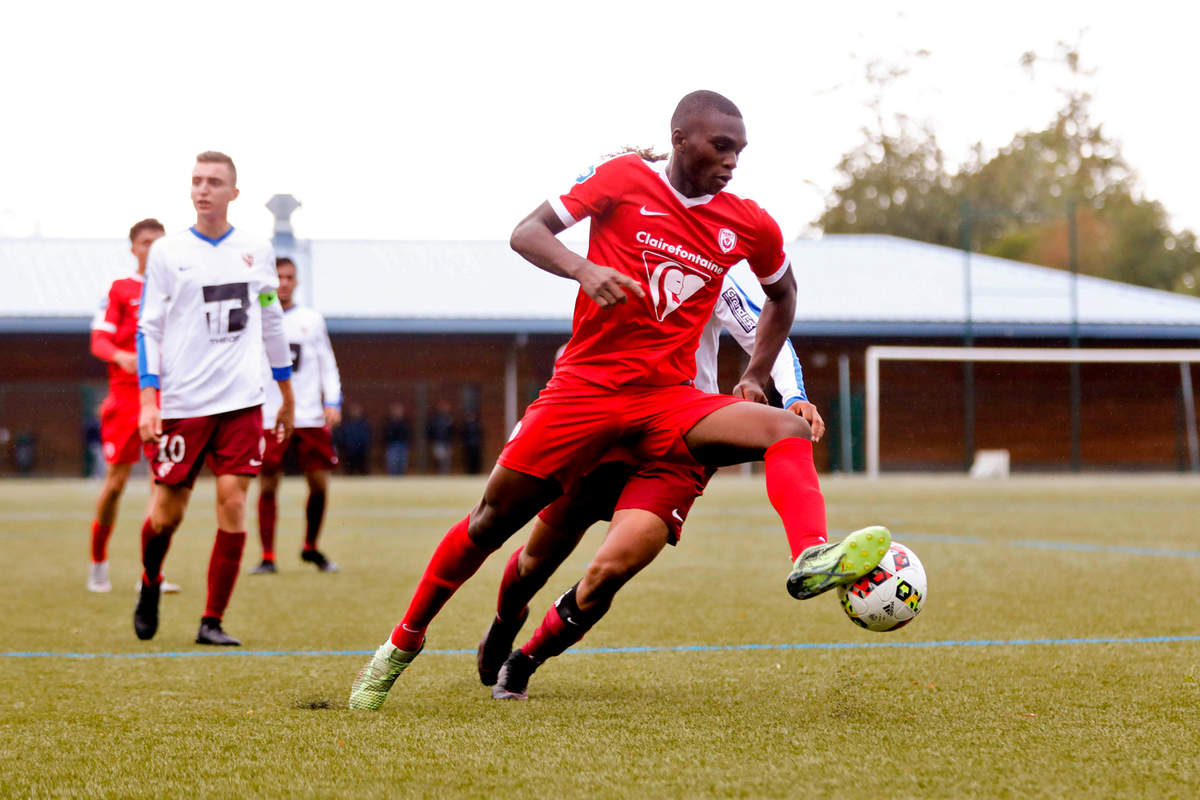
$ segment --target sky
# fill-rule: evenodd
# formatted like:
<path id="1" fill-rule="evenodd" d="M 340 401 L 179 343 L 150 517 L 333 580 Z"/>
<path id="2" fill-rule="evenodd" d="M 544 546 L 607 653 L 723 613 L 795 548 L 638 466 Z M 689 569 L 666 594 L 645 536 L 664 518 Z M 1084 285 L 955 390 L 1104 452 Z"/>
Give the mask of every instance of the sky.
<path id="1" fill-rule="evenodd" d="M 1094 94 L 1093 113 L 1136 171 L 1143 196 L 1163 203 L 1175 227 L 1200 231 L 1200 192 L 1196 191 L 1197 67 L 1192 52 L 1200 11 L 1193 5 L 1146 0 L 1137 4 L 1011 1 L 1000 4 L 937 2 L 641 2 L 379 3 L 358 2 L 65 3 L 47 0 L 6 6 L 0 42 L 0 236 L 118 238 L 138 219 L 155 215 L 174 231 L 195 221 L 187 191 L 196 152 L 224 150 L 237 161 L 241 196 L 230 209 L 233 224 L 269 236 L 273 219 L 264 204 L 275 193 L 290 193 L 303 203 L 292 219 L 298 237 L 419 240 L 506 239 L 517 221 L 548 197 L 565 191 L 587 166 L 627 144 L 668 149 L 670 113 L 681 95 L 698 88 L 717 90 L 739 104 L 750 139 L 729 190 L 756 200 L 779 221 L 787 239 L 808 233 L 837 182 L 837 159 L 862 141 L 872 92 L 864 78 L 869 62 L 914 66 L 883 98 L 883 110 L 930 123 L 950 160 L 963 159 L 977 142 L 992 153 L 1020 131 L 1044 128 L 1060 105 L 1067 74 L 1047 67 L 1031 79 L 1018 63 L 1025 50 L 1053 56 L 1057 41 L 1075 42 L 1094 73 L 1082 86 Z"/>

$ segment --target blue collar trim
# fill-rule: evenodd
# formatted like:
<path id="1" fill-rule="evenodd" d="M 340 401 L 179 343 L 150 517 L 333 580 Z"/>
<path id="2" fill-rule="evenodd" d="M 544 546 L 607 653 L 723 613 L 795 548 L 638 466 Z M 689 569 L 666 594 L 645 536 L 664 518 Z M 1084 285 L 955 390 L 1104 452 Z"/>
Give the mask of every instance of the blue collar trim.
<path id="1" fill-rule="evenodd" d="M 232 234 L 234 230 L 232 226 L 223 234 L 217 238 L 211 238 L 198 231 L 195 226 L 191 226 L 189 229 L 196 237 L 214 246 L 218 245 Z"/>

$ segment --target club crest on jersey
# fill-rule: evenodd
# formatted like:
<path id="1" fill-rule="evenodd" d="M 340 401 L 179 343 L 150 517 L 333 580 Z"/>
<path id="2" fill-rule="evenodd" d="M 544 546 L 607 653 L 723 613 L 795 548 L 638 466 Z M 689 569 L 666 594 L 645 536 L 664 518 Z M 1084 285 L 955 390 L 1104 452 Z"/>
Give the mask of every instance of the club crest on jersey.
<path id="1" fill-rule="evenodd" d="M 724 254 L 728 254 L 735 248 L 737 241 L 737 236 L 733 231 L 727 228 L 721 228 L 718 233 L 717 240 L 718 246 Z"/>
<path id="2" fill-rule="evenodd" d="M 244 262 L 246 263 L 247 267 L 252 268 L 254 263 L 254 257 L 252 253 L 247 253 L 242 256 Z"/>
<path id="3" fill-rule="evenodd" d="M 662 321 L 711 280 L 711 276 L 687 265 L 672 261 L 659 261 L 662 255 L 649 251 L 643 251 L 643 258 L 650 289 L 650 295 L 658 321 Z"/>

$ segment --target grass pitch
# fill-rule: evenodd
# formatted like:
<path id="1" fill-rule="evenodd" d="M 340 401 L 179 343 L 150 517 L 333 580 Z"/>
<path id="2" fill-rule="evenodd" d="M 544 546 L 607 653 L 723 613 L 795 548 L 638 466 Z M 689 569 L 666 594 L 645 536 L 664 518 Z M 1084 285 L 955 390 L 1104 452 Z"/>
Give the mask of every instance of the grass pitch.
<path id="1" fill-rule="evenodd" d="M 161 628 L 152 643 L 135 640 L 131 623 L 145 485 L 130 487 L 110 550 L 114 593 L 94 596 L 84 589 L 94 483 L 9 481 L 0 485 L 0 536 L 6 558 L 0 660 L 0 797 L 797 797 L 1196 797 L 1200 791 L 1200 482 L 1185 478 L 1022 478 L 993 484 L 946 478 L 826 479 L 831 531 L 880 522 L 920 555 L 931 580 L 926 606 L 914 624 L 888 635 L 861 631 L 844 617 L 833 593 L 800 603 L 786 596 L 787 546 L 759 481 L 721 476 L 697 504 L 678 548 L 670 548 L 622 592 L 609 615 L 576 649 L 548 663 L 532 678 L 529 702 L 494 702 L 475 676 L 473 650 L 492 613 L 501 567 L 520 535 L 459 592 L 431 628 L 428 646 L 379 712 L 350 712 L 345 704 L 353 675 L 398 619 L 437 539 L 478 499 L 480 480 L 335 480 L 323 546 L 344 570 L 322 575 L 298 560 L 304 486 L 291 480 L 282 487 L 278 576 L 241 576 L 225 625 L 245 642 L 240 651 L 203 649 L 194 643 L 214 525 L 212 482 L 201 482 L 167 561 L 167 575 L 185 591 L 163 599 Z M 531 622 L 579 575 L 604 533 L 598 525 L 534 604 Z M 257 563 L 258 544 L 252 531 L 243 567 Z"/>

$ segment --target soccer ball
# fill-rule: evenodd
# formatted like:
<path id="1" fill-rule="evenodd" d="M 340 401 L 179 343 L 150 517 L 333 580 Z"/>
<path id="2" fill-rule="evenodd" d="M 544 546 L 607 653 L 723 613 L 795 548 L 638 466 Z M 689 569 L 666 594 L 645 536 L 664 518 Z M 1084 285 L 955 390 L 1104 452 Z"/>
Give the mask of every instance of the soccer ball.
<path id="1" fill-rule="evenodd" d="M 889 631 L 898 629 L 912 621 L 920 611 L 927 595 L 927 578 L 921 562 L 912 551 L 903 545 L 894 542 L 874 570 L 854 583 L 837 587 L 839 598 L 846 615 L 856 624 L 871 631 Z"/>

